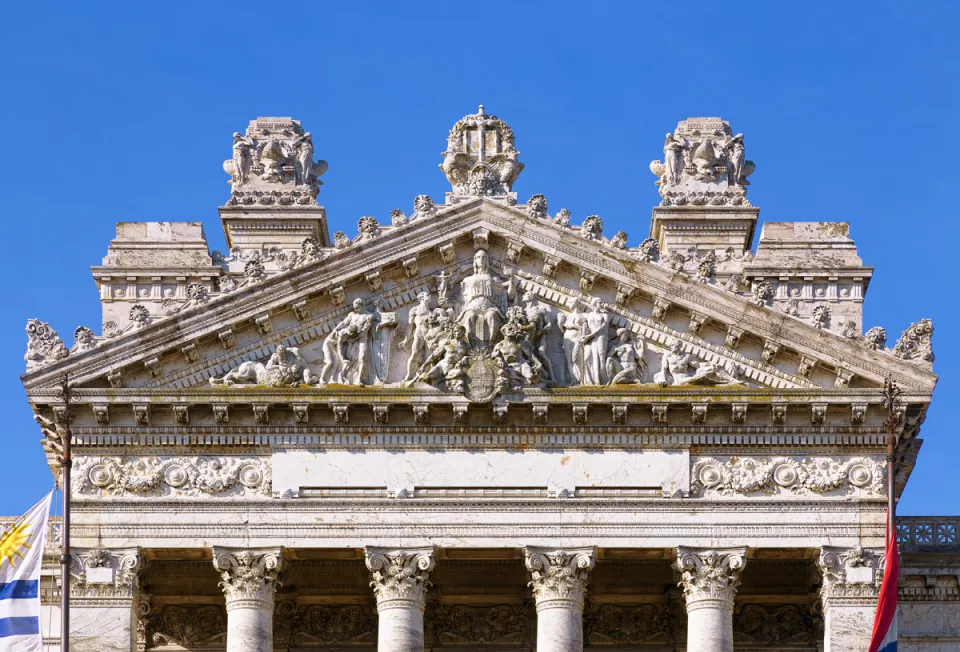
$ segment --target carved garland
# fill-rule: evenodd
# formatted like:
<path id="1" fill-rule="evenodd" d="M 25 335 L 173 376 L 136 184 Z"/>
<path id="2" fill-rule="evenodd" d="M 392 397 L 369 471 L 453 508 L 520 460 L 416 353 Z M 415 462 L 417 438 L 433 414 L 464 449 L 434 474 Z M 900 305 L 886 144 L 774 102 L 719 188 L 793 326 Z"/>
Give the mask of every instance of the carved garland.
<path id="1" fill-rule="evenodd" d="M 822 494 L 840 489 L 846 494 L 862 491 L 878 496 L 885 496 L 885 472 L 883 463 L 872 458 L 860 457 L 843 460 L 827 457 L 815 457 L 794 458 L 790 457 L 762 458 L 744 458 L 732 457 L 725 460 L 709 457 L 697 459 L 693 465 L 691 477 L 691 495 L 745 495 L 762 492 L 770 495 L 786 492 L 798 494 Z"/>
<path id="2" fill-rule="evenodd" d="M 78 459 L 74 496 L 150 496 L 173 495 L 180 497 L 229 494 L 248 497 L 254 495 L 271 496 L 272 476 L 270 462 L 257 458 L 211 457 L 169 458 L 149 457 L 124 458 L 115 457 L 86 457 Z"/>

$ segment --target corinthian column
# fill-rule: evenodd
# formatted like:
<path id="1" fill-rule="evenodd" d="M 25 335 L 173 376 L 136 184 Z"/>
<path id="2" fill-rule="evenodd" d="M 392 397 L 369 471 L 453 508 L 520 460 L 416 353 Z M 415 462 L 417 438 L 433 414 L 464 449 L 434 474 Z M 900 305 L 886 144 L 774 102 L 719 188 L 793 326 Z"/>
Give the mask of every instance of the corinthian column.
<path id="1" fill-rule="evenodd" d="M 746 548 L 706 549 L 696 549 L 680 547 L 677 551 L 676 567 L 680 575 L 679 584 L 684 593 L 688 618 L 687 652 L 733 652 L 733 611 L 735 594 L 740 582 L 740 573 L 745 564 Z"/>
<path id="2" fill-rule="evenodd" d="M 581 652 L 583 648 L 583 615 L 584 598 L 590 572 L 595 564 L 595 552 L 593 548 L 554 550 L 528 547 L 524 549 L 526 566 L 531 576 L 530 586 L 532 587 L 537 609 L 537 652 Z"/>
<path id="3" fill-rule="evenodd" d="M 823 577 L 820 591 L 824 618 L 824 652 L 864 652 L 868 651 L 885 558 L 883 550 L 877 549 L 823 547 L 817 562 L 818 569 Z"/>
<path id="4" fill-rule="evenodd" d="M 227 652 L 273 652 L 273 624 L 274 598 L 278 575 L 282 565 L 282 548 L 260 549 L 241 549 L 216 547 L 213 552 L 215 568 L 220 572 L 222 580 L 220 584 L 226 599 L 227 625 Z"/>
<path id="5" fill-rule="evenodd" d="M 427 590 L 430 585 L 429 576 L 435 565 L 433 548 L 399 549 L 365 548 L 366 564 L 371 573 L 371 582 L 376 598 L 379 617 L 378 636 L 378 652 L 424 652 L 424 626 L 423 617 Z"/>

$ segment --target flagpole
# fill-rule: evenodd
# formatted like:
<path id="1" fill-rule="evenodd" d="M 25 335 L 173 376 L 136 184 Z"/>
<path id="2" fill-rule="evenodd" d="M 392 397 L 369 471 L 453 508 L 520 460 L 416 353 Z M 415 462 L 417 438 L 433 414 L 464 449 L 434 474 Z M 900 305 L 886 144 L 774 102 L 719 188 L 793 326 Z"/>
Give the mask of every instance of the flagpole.
<path id="1" fill-rule="evenodd" d="M 896 508 L 895 493 L 896 489 L 895 480 L 895 470 L 897 437 L 896 430 L 899 423 L 899 417 L 898 413 L 901 406 L 901 390 L 889 376 L 885 380 L 883 394 L 883 403 L 886 408 L 887 413 L 884 424 L 887 435 L 887 503 L 888 517 L 887 528 L 888 536 L 895 536 L 896 528 L 895 512 Z"/>
<path id="2" fill-rule="evenodd" d="M 71 396 L 68 375 L 64 374 L 60 380 L 59 393 L 64 405 L 63 422 L 63 461 L 61 469 L 62 477 L 62 499 L 63 503 L 61 531 L 61 554 L 60 558 L 61 572 L 61 652 L 69 652 L 70 594 L 70 568 L 71 564 L 70 547 L 70 507 L 72 459 L 71 454 L 71 429 L 72 413 L 70 407 Z"/>

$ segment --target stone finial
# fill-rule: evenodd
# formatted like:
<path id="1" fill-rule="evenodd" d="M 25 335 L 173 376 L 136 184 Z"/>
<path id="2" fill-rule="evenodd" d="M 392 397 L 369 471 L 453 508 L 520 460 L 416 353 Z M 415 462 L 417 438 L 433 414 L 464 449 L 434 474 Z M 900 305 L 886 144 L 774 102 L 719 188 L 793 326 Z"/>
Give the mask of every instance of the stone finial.
<path id="1" fill-rule="evenodd" d="M 933 326 L 931 319 L 922 319 L 921 321 L 914 323 L 904 331 L 892 350 L 893 356 L 909 361 L 915 361 L 922 364 L 932 365 L 935 358 L 932 347 Z"/>
<path id="2" fill-rule="evenodd" d="M 322 183 L 319 179 L 327 170 L 327 162 L 320 160 L 314 161 L 314 146 L 311 133 L 303 130 L 299 121 L 287 117 L 275 118 L 260 118 L 251 121 L 244 135 L 234 132 L 232 158 L 224 161 L 223 169 L 231 178 L 232 193 L 227 205 L 244 205 L 317 206 L 316 197 Z"/>
<path id="3" fill-rule="evenodd" d="M 239 600 L 255 600 L 272 603 L 279 573 L 283 563 L 281 548 L 260 549 L 236 549 L 215 547 L 213 553 L 213 562 L 222 579 L 220 586 L 227 600 L 229 610 L 231 602 Z"/>
<path id="4" fill-rule="evenodd" d="M 31 370 L 67 357 L 69 352 L 56 330 L 50 327 L 48 323 L 42 322 L 38 319 L 29 319 L 26 328 L 28 340 L 27 350 L 24 357 L 27 371 Z"/>
<path id="5" fill-rule="evenodd" d="M 365 562 L 372 578 L 370 584 L 374 591 L 378 604 L 378 609 L 382 609 L 385 603 L 398 600 L 423 604 L 430 584 L 430 574 L 435 566 L 434 552 L 432 548 L 414 549 L 395 549 L 365 548 Z"/>
<path id="6" fill-rule="evenodd" d="M 553 550 L 534 548 L 524 548 L 525 564 L 531 576 L 530 586 L 532 587 L 538 610 L 552 602 L 561 601 L 571 602 L 582 605 L 590 573 L 595 565 L 595 552 L 593 548 Z"/>
<path id="7" fill-rule="evenodd" d="M 513 185 L 524 166 L 518 159 L 519 154 L 515 147 L 513 131 L 506 123 L 495 116 L 486 113 L 482 104 L 477 113 L 465 116 L 456 123 L 449 133 L 446 150 L 442 153 L 444 160 L 439 166 L 452 186 L 454 196 L 488 196 L 517 199 L 512 190 Z"/>
<path id="8" fill-rule="evenodd" d="M 743 134 L 734 135 L 728 123 L 720 118 L 690 118 L 679 122 L 675 132 L 666 134 L 663 161 L 655 160 L 649 166 L 658 179 L 656 183 L 660 188 L 661 206 L 751 206 L 746 197 L 747 178 L 755 169 L 755 163 L 745 159 Z"/>

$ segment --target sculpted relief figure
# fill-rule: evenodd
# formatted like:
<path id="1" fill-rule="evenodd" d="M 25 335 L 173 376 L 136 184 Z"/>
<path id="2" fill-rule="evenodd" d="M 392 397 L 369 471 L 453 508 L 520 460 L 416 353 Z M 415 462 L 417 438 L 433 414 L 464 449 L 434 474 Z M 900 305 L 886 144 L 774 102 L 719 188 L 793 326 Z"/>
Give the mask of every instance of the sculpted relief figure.
<path id="1" fill-rule="evenodd" d="M 681 341 L 674 339 L 668 343 L 669 350 L 663 354 L 661 370 L 654 377 L 655 382 L 662 386 L 673 386 L 696 385 L 706 386 L 728 384 L 737 382 L 733 375 L 716 365 L 695 358 L 692 354 L 683 352 L 683 345 Z"/>
<path id="2" fill-rule="evenodd" d="M 507 299 L 512 298 L 515 291 L 515 282 L 512 275 L 504 280 L 490 271 L 488 253 L 482 249 L 475 253 L 473 263 L 473 273 L 461 281 L 461 294 L 464 304 L 457 321 L 462 324 L 471 343 L 476 345 L 491 346 L 499 337 L 504 321 L 505 308 Z"/>
<path id="3" fill-rule="evenodd" d="M 580 337 L 578 345 L 580 350 L 582 376 L 581 385 L 603 385 L 607 382 L 605 370 L 611 323 L 611 316 L 599 298 L 593 298 L 590 303 L 590 310 L 582 315 Z"/>
<path id="4" fill-rule="evenodd" d="M 403 381 L 408 382 L 413 379 L 427 351 L 427 340 L 428 322 L 431 318 L 430 295 L 426 292 L 420 292 L 418 296 L 418 303 L 409 310 L 408 317 L 408 331 L 406 337 L 398 344 L 403 351 L 409 349 L 409 355 L 406 368 L 406 372 Z"/>
<path id="5" fill-rule="evenodd" d="M 517 390 L 526 385 L 539 383 L 544 377 L 544 369 L 540 362 L 533 353 L 529 343 L 523 340 L 523 334 L 521 326 L 514 321 L 510 321 L 501 328 L 501 338 L 493 348 L 493 358 L 496 362 L 499 372 L 497 380 L 498 391 Z"/>
<path id="6" fill-rule="evenodd" d="M 664 177 L 667 185 L 679 185 L 681 181 L 683 172 L 684 164 L 683 158 L 684 142 L 682 138 L 676 136 L 672 133 L 667 133 L 664 148 Z"/>
<path id="7" fill-rule="evenodd" d="M 307 132 L 292 141 L 291 147 L 296 154 L 296 173 L 299 183 L 307 185 L 313 180 L 313 159 L 314 147 L 312 141 L 312 136 L 310 132 Z"/>
<path id="8" fill-rule="evenodd" d="M 234 173 L 233 182 L 237 185 L 241 185 L 247 182 L 252 164 L 252 152 L 256 145 L 255 141 L 248 137 L 243 136 L 239 133 L 235 131 L 233 146 L 233 169 Z"/>
<path id="9" fill-rule="evenodd" d="M 363 384 L 369 364 L 368 344 L 374 324 L 374 315 L 365 310 L 363 300 L 358 298 L 353 301 L 352 310 L 333 330 L 323 343 L 324 363 L 320 376 L 321 382 L 331 382 L 336 371 L 336 382 L 343 384 Z"/>
<path id="10" fill-rule="evenodd" d="M 261 362 L 249 361 L 243 363 L 236 369 L 230 371 L 222 378 L 210 378 L 210 384 L 215 386 L 220 385 L 251 384 L 277 386 L 285 386 L 301 384 L 314 384 L 318 379 L 308 368 L 298 348 L 285 346 L 280 344 L 265 364 Z"/>
<path id="11" fill-rule="evenodd" d="M 532 352 L 543 368 L 546 382 L 553 382 L 557 380 L 547 349 L 548 336 L 553 329 L 553 325 L 547 308 L 539 303 L 534 291 L 526 291 L 523 296 L 523 309 L 524 321 L 522 330 L 531 347 Z"/>
<path id="12" fill-rule="evenodd" d="M 726 163 L 728 179 L 728 185 L 740 186 L 744 185 L 745 180 L 743 175 L 745 159 L 745 152 L 742 132 L 733 137 L 725 143 L 724 149 L 727 153 L 726 159 Z"/>
<path id="13" fill-rule="evenodd" d="M 569 386 L 577 385 L 581 381 L 583 369 L 580 342 L 584 316 L 580 311 L 580 299 L 575 299 L 570 312 L 560 312 L 557 316 L 557 325 L 562 333 L 562 344 L 565 364 L 564 377 L 561 381 Z"/>
<path id="14" fill-rule="evenodd" d="M 465 388 L 465 379 L 469 348 L 464 327 L 445 318 L 441 315 L 432 316 L 431 321 L 435 329 L 429 356 L 417 373 L 416 381 L 423 382 L 455 392 L 463 392 Z"/>
<path id="15" fill-rule="evenodd" d="M 616 337 L 609 347 L 606 360 L 606 372 L 610 385 L 625 384 L 641 384 L 648 368 L 644 359 L 644 344 L 643 339 L 626 328 L 619 328 L 616 332 Z"/>

